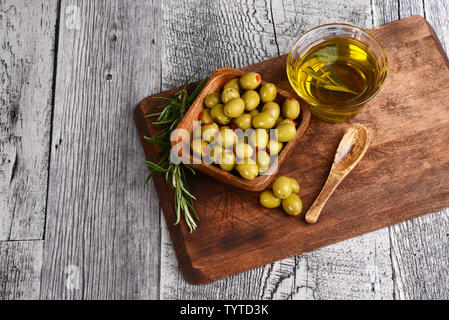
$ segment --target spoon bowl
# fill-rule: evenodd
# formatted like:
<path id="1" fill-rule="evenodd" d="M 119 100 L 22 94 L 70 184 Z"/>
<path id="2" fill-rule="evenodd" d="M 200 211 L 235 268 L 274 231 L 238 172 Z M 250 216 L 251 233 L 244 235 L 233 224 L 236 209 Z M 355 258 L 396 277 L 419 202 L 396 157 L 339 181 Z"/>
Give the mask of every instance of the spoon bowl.
<path id="1" fill-rule="evenodd" d="M 304 217 L 307 223 L 316 223 L 323 207 L 329 198 L 340 183 L 358 163 L 362 159 L 368 148 L 371 141 L 371 133 L 364 125 L 356 124 L 347 130 L 340 142 L 327 180 L 321 192 Z"/>
<path id="2" fill-rule="evenodd" d="M 345 173 L 349 173 L 356 165 L 361 159 L 367 150 L 369 145 L 371 136 L 368 129 L 363 125 L 359 124 L 355 124 L 354 126 L 348 129 L 339 144 L 335 157 L 333 165 L 331 170 L 335 172 Z"/>

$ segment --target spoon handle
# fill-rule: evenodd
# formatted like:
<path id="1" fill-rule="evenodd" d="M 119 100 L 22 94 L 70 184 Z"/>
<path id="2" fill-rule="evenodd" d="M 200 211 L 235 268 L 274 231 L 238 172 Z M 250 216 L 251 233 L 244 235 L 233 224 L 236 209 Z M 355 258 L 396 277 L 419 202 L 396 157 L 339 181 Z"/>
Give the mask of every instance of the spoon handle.
<path id="1" fill-rule="evenodd" d="M 343 176 L 336 174 L 331 171 L 331 172 L 323 188 L 313 204 L 308 211 L 305 216 L 305 220 L 309 223 L 314 223 L 317 221 L 321 211 L 329 198 L 342 180 Z"/>

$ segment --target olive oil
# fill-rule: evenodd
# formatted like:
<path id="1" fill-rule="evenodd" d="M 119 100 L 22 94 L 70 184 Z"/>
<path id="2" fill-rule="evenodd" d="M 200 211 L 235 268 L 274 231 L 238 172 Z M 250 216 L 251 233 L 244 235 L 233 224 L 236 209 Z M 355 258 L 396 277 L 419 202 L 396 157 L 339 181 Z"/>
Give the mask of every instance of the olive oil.
<path id="1" fill-rule="evenodd" d="M 291 83 L 299 95 L 310 104 L 315 115 L 324 120 L 335 122 L 345 121 L 355 116 L 360 109 L 362 104 L 375 94 L 383 84 L 383 77 L 379 76 L 381 71 L 375 56 L 370 49 L 360 42 L 347 38 L 339 37 L 326 39 L 308 50 L 302 58 L 298 59 L 292 64 L 287 67 L 287 73 Z"/>

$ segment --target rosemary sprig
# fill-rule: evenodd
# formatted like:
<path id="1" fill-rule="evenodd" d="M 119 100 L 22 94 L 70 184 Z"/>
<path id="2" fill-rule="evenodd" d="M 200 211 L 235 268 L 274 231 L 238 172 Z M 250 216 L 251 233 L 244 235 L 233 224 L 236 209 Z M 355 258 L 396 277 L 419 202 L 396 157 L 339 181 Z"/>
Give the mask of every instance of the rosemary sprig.
<path id="1" fill-rule="evenodd" d="M 337 76 L 333 71 L 329 73 L 330 72 L 325 72 L 321 75 L 315 71 L 312 67 L 308 66 L 308 71 L 302 71 L 307 73 L 308 75 L 314 79 L 323 83 L 323 87 L 329 90 L 336 91 L 346 92 L 351 94 L 358 95 L 358 93 L 354 91 L 349 89 Z"/>
<path id="2" fill-rule="evenodd" d="M 190 192 L 186 179 L 186 169 L 195 174 L 195 171 L 188 165 L 183 163 L 175 164 L 170 161 L 170 153 L 171 149 L 170 138 L 171 132 L 175 129 L 186 112 L 207 81 L 207 78 L 203 79 L 191 94 L 188 93 L 187 88 L 197 72 L 188 78 L 179 91 L 175 93 L 173 97 L 155 97 L 153 98 L 167 101 L 159 107 L 161 111 L 146 115 L 145 118 L 158 117 L 152 123 L 155 125 L 165 125 L 153 138 L 144 136 L 145 140 L 150 142 L 157 146 L 160 150 L 157 155 L 157 163 L 149 161 L 143 162 L 149 166 L 150 171 L 146 179 L 146 184 L 152 176 L 157 173 L 165 174 L 166 180 L 171 185 L 174 192 L 174 202 L 176 217 L 175 226 L 181 221 L 181 213 L 183 213 L 185 221 L 191 232 L 195 230 L 197 226 L 195 219 L 199 220 L 193 205 L 193 200 L 196 199 Z"/>

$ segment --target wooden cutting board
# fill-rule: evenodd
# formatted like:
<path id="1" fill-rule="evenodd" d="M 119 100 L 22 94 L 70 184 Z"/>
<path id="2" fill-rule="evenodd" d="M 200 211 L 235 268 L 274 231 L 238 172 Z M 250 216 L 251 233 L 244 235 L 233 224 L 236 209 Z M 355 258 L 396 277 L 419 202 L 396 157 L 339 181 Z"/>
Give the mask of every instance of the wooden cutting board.
<path id="1" fill-rule="evenodd" d="M 389 62 L 389 74 L 384 87 L 376 97 L 370 101 L 354 120 L 341 124 L 331 124 L 313 118 L 305 134 L 279 172 L 297 179 L 301 187 L 300 194 L 305 209 L 299 217 L 286 216 L 281 209 L 265 209 L 258 204 L 258 194 L 235 189 L 199 173 L 189 179 L 190 189 L 196 197 L 195 206 L 200 219 L 199 228 L 191 235 L 184 223 L 174 227 L 173 193 L 160 174 L 154 180 L 182 273 L 187 281 L 196 284 L 205 283 L 369 232 L 409 219 L 449 207 L 449 62 L 432 28 L 422 17 L 414 16 L 370 30 L 386 48 Z M 373 141 L 365 157 L 341 184 L 326 205 L 317 224 L 311 225 L 304 222 L 304 214 L 317 196 L 327 177 L 339 142 L 346 128 L 357 121 L 372 129 Z M 285 73 L 286 56 L 282 56 L 241 69 L 259 72 L 264 79 L 292 92 Z M 154 160 L 154 151 L 151 144 L 142 139 L 143 135 L 152 136 L 158 130 L 142 117 L 153 111 L 160 102 L 147 97 L 135 108 L 135 120 L 147 159 Z M 173 89 L 156 95 L 168 96 L 177 90 Z"/>

